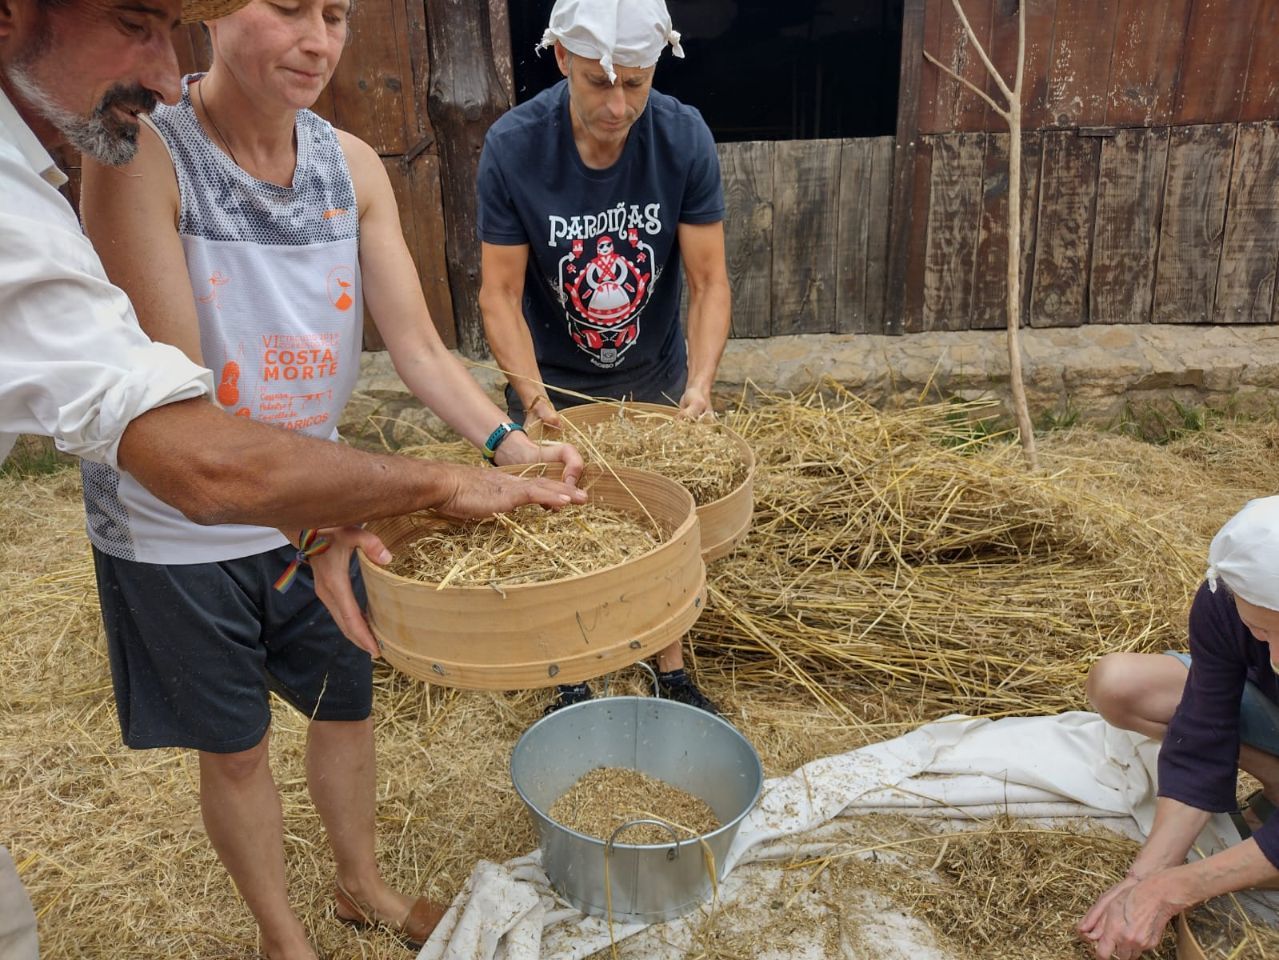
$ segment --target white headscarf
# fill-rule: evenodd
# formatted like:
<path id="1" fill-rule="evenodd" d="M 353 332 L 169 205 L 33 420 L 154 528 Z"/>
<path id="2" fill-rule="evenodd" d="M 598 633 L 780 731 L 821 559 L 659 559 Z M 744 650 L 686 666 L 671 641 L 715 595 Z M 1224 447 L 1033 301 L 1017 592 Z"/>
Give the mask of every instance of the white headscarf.
<path id="1" fill-rule="evenodd" d="M 679 33 L 672 28 L 671 19 L 664 0 L 557 0 L 539 48 L 552 47 L 557 41 L 574 55 L 598 60 L 611 82 L 617 82 L 613 65 L 640 68 L 654 66 L 668 43 L 676 57 L 684 58 Z"/>
<path id="2" fill-rule="evenodd" d="M 1224 581 L 1231 591 L 1251 604 L 1271 610 L 1279 610 L 1279 495 L 1250 501 L 1222 527 L 1212 541 L 1209 549 L 1207 578 L 1210 587 L 1215 593 L 1218 578 Z"/>

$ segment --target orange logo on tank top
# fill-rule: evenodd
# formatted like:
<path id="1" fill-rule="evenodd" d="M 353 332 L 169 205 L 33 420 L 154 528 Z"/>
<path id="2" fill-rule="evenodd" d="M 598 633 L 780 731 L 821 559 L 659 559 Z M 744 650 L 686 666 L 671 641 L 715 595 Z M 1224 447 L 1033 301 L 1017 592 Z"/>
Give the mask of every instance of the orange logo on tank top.
<path id="1" fill-rule="evenodd" d="M 355 284 L 354 273 L 350 266 L 340 265 L 331 269 L 327 278 L 327 291 L 330 302 L 340 311 L 346 311 L 355 303 L 352 294 Z"/>
<path id="2" fill-rule="evenodd" d="M 212 303 L 214 307 L 220 310 L 220 301 L 218 287 L 227 284 L 230 278 L 219 271 L 215 271 L 208 279 L 209 290 L 207 294 L 195 297 L 196 301 L 200 303 Z"/>
<path id="3" fill-rule="evenodd" d="M 251 410 L 247 407 L 242 407 L 235 412 L 235 416 L 240 417 L 251 417 Z"/>
<path id="4" fill-rule="evenodd" d="M 324 211 L 322 215 L 322 220 L 329 220 L 346 214 L 350 211 L 344 208 L 331 208 Z"/>
<path id="5" fill-rule="evenodd" d="M 240 368 L 237 362 L 229 359 L 222 368 L 221 381 L 216 392 L 217 399 L 224 408 L 233 407 L 239 400 L 238 382 L 240 375 Z"/>

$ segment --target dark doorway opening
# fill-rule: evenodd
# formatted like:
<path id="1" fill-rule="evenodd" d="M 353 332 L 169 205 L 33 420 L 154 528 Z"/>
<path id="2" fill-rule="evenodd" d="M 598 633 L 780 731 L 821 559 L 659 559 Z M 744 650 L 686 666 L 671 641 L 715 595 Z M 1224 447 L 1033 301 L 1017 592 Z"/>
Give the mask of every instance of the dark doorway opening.
<path id="1" fill-rule="evenodd" d="M 891 135 L 895 132 L 904 0 L 667 0 L 674 25 L 682 34 L 686 60 L 663 56 L 655 78 L 656 88 L 700 109 L 718 142 L 753 140 L 800 140 Z M 546 26 L 554 0 L 518 0 L 509 4 L 516 102 L 523 102 L 560 79 L 553 55 L 533 52 Z"/>

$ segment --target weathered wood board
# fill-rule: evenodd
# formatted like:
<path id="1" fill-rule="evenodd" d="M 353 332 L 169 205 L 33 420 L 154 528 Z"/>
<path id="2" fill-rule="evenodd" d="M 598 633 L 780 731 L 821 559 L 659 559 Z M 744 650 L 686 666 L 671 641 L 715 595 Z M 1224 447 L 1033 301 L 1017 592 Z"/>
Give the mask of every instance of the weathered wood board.
<path id="1" fill-rule="evenodd" d="M 838 213 L 832 187 L 838 183 L 841 141 L 783 141 L 774 144 L 774 232 L 773 315 L 772 334 L 828 333 L 834 331 Z"/>
<path id="2" fill-rule="evenodd" d="M 1156 323 L 1209 323 L 1213 314 L 1236 129 L 1234 125 L 1174 127 L 1170 133 L 1163 217 L 1161 226 L 1152 319 Z"/>
<path id="3" fill-rule="evenodd" d="M 732 337 L 765 337 L 771 334 L 774 230 L 773 178 L 774 144 L 761 142 L 722 144 L 718 149 L 724 188 L 726 212 L 725 227 L 726 258 L 732 293 Z"/>
<path id="4" fill-rule="evenodd" d="M 925 330 L 965 329 L 969 326 L 973 297 L 973 283 L 982 199 L 982 172 L 984 164 L 986 134 L 960 133 L 933 139 L 929 210 L 927 229 L 922 325 Z"/>
<path id="5" fill-rule="evenodd" d="M 1043 153 L 1035 260 L 1029 321 L 1032 326 L 1075 326 L 1086 322 L 1088 305 L 1087 290 L 1092 241 L 1100 150 L 1098 138 L 1080 136 L 1073 131 L 1048 132 L 1043 135 Z"/>
<path id="6" fill-rule="evenodd" d="M 1110 87 L 1111 46 L 1117 11 L 1117 0 L 1057 0 L 1052 52 L 1052 63 L 1048 78 L 1047 111 L 1050 125 L 1059 127 L 1101 125 L 1104 120 Z"/>
<path id="7" fill-rule="evenodd" d="M 838 195 L 839 219 L 837 257 L 836 333 L 880 332 L 886 263 L 888 212 L 891 180 L 892 138 L 843 140 Z"/>
<path id="8" fill-rule="evenodd" d="M 1108 103 L 1104 121 L 1107 125 L 1136 126 L 1166 125 L 1170 122 L 1178 72 L 1185 43 L 1186 16 L 1191 0 L 1164 0 L 1155 4 L 1148 0 L 1118 0 L 1111 61 Z"/>
<path id="9" fill-rule="evenodd" d="M 1150 321 L 1168 149 L 1168 128 L 1119 130 L 1113 137 L 1102 138 L 1091 268 L 1090 272 L 1088 321 L 1092 323 L 1144 323 Z"/>
<path id="10" fill-rule="evenodd" d="M 1185 29 L 1185 45 L 1173 116 L 1173 123 L 1183 124 L 1237 121 L 1240 114 L 1258 6 L 1272 0 L 1193 0 Z"/>
<path id="11" fill-rule="evenodd" d="M 1213 317 L 1215 323 L 1264 323 L 1270 321 L 1273 311 L 1276 268 L 1279 263 L 1279 152 L 1279 123 L 1271 122 L 1260 124 L 1242 124 L 1238 127 Z"/>
<path id="12" fill-rule="evenodd" d="M 987 139 L 983 171 L 983 199 L 977 248 L 972 312 L 970 326 L 975 329 L 998 329 L 1007 326 L 1008 191 L 1009 187 L 1008 166 L 1009 135 L 990 134 Z M 1039 181 L 1042 158 L 1042 136 L 1037 133 L 1023 134 L 1022 151 L 1021 226 L 1021 317 L 1023 326 L 1028 320 L 1039 194 Z"/>

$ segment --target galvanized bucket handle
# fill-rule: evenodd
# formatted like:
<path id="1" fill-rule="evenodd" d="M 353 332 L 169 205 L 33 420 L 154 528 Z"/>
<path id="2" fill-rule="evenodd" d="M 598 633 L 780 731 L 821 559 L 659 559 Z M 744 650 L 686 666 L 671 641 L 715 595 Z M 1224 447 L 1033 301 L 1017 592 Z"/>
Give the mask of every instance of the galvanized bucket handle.
<path id="1" fill-rule="evenodd" d="M 665 821 L 653 818 L 636 818 L 625 822 L 614 830 L 607 841 L 605 847 L 605 854 L 606 860 L 612 855 L 615 842 L 620 834 L 634 825 L 649 824 L 662 827 L 670 833 L 674 844 L 667 852 L 667 860 L 673 860 L 678 858 L 681 841 L 673 826 Z"/>
<path id="2" fill-rule="evenodd" d="M 635 661 L 634 666 L 642 668 L 648 674 L 653 686 L 653 697 L 661 700 L 662 696 L 657 674 L 654 668 L 647 662 L 643 660 Z M 615 678 L 617 671 L 608 675 L 606 682 L 604 695 L 609 697 L 614 677 Z"/>

